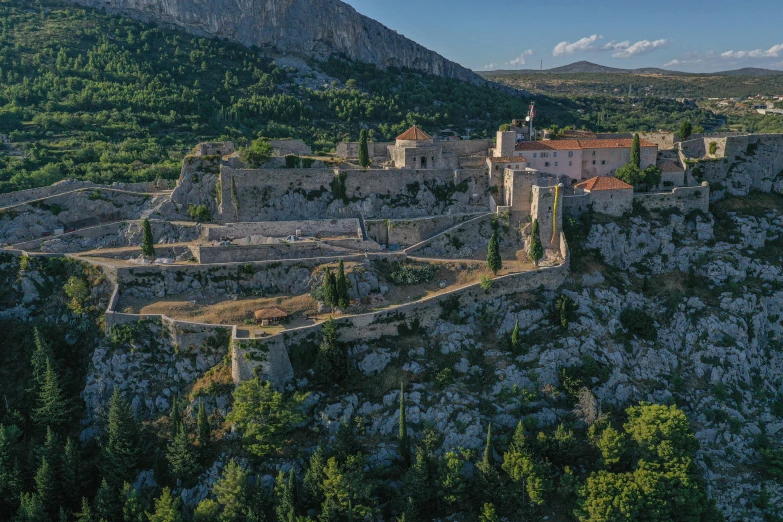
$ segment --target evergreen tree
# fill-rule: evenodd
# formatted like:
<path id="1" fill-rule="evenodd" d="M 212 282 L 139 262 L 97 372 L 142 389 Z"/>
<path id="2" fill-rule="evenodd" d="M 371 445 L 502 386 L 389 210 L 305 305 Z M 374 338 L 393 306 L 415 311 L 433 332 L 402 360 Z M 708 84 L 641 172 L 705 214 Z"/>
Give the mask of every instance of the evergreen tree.
<path id="1" fill-rule="evenodd" d="M 445 454 L 439 462 L 438 475 L 438 496 L 451 510 L 459 508 L 465 500 L 468 492 L 468 483 L 466 478 L 462 471 L 463 465 L 463 461 L 458 453 L 452 451 Z"/>
<path id="2" fill-rule="evenodd" d="M 127 482 L 125 482 L 120 495 L 120 500 L 122 504 L 123 518 L 123 522 L 146 522 L 146 516 L 139 497 L 139 492 Z"/>
<path id="3" fill-rule="evenodd" d="M 606 426 L 596 444 L 597 447 L 601 453 L 601 461 L 605 467 L 610 467 L 620 463 L 625 453 L 626 441 L 626 436 L 611 426 Z"/>
<path id="4" fill-rule="evenodd" d="M 322 517 L 332 521 L 336 515 L 339 519 L 358 520 L 369 517 L 373 511 L 372 484 L 365 475 L 364 469 L 366 465 L 364 458 L 360 455 L 348 456 L 344 465 L 338 464 L 337 459 L 333 457 L 328 460 L 324 470 L 325 476 L 323 484 L 324 500 L 322 507 Z"/>
<path id="5" fill-rule="evenodd" d="M 513 351 L 518 351 L 521 345 L 520 334 L 519 321 L 517 320 L 513 329 L 511 337 L 511 346 Z"/>
<path id="6" fill-rule="evenodd" d="M 318 349 L 315 365 L 315 371 L 317 378 L 324 382 L 334 383 L 343 381 L 347 375 L 348 367 L 348 359 L 346 351 L 338 342 L 337 337 L 337 329 L 335 321 L 330 318 L 324 324 L 322 331 L 322 339 Z"/>
<path id="7" fill-rule="evenodd" d="M 33 419 L 40 425 L 52 426 L 56 429 L 61 428 L 68 422 L 69 409 L 67 400 L 60 387 L 58 376 L 54 369 L 52 361 L 48 360 L 46 366 L 46 368 L 42 384 L 39 391 L 37 404 L 39 405 L 33 412 Z"/>
<path id="8" fill-rule="evenodd" d="M 633 138 L 632 149 L 630 159 L 630 163 L 638 168 L 641 168 L 641 159 L 640 138 L 638 133 L 635 133 Z"/>
<path id="9" fill-rule="evenodd" d="M 329 267 L 327 266 L 323 283 L 323 294 L 324 304 L 328 306 L 336 306 L 338 303 L 338 299 L 336 278 Z"/>
<path id="10" fill-rule="evenodd" d="M 50 465 L 48 460 L 45 456 L 41 458 L 41 462 L 34 476 L 35 488 L 38 496 L 43 505 L 46 512 L 50 514 L 56 513 L 59 504 L 58 499 L 58 481 L 54 471 Z"/>
<path id="11" fill-rule="evenodd" d="M 366 129 L 362 129 L 360 132 L 359 145 L 359 162 L 362 167 L 367 167 L 370 165 L 370 161 L 368 141 L 368 133 Z"/>
<path id="12" fill-rule="evenodd" d="M 19 448 L 19 442 L 22 436 L 22 431 L 15 426 L 4 426 L 0 423 L 0 519 L 10 519 L 12 513 L 16 508 L 22 489 L 22 479 L 18 456 Z"/>
<path id="13" fill-rule="evenodd" d="M 530 250 L 529 254 L 535 265 L 537 266 L 539 261 L 543 258 L 544 254 L 544 250 L 540 239 L 538 219 L 534 219 L 532 223 L 531 237 Z"/>
<path id="14" fill-rule="evenodd" d="M 336 282 L 337 305 L 346 310 L 350 303 L 350 299 L 348 289 L 348 282 L 345 273 L 343 260 L 339 260 L 338 271 Z"/>
<path id="15" fill-rule="evenodd" d="M 50 520 L 46 512 L 43 501 L 37 493 L 23 493 L 21 496 L 20 506 L 15 519 L 15 522 L 49 522 Z"/>
<path id="16" fill-rule="evenodd" d="M 179 405 L 178 395 L 175 395 L 169 417 L 170 440 L 174 440 L 179 432 L 183 430 L 183 421 L 182 416 Z"/>
<path id="17" fill-rule="evenodd" d="M 324 470 L 326 463 L 326 458 L 323 446 L 319 445 L 310 457 L 309 464 L 303 480 L 303 491 L 307 501 L 311 505 L 319 505 L 324 501 L 323 494 L 322 485 L 325 478 Z"/>
<path id="18" fill-rule="evenodd" d="M 178 431 L 173 440 L 168 446 L 166 457 L 168 461 L 173 475 L 177 480 L 178 485 L 190 485 L 192 481 L 196 476 L 198 471 L 198 465 L 195 451 L 189 440 L 186 430 L 183 428 Z"/>
<path id="19" fill-rule="evenodd" d="M 201 448 L 205 448 L 209 445 L 211 438 L 211 432 L 210 423 L 206 412 L 206 408 L 202 400 L 199 400 L 199 404 L 197 416 L 197 442 Z"/>
<path id="20" fill-rule="evenodd" d="M 274 487 L 275 501 L 275 513 L 278 521 L 283 522 L 296 522 L 295 505 L 295 476 L 292 468 L 288 477 L 281 471 L 279 471 Z"/>
<path id="21" fill-rule="evenodd" d="M 34 330 L 34 350 L 31 359 L 32 372 L 34 385 L 33 390 L 37 395 L 43 385 L 48 364 L 53 363 L 54 360 L 51 345 L 47 342 L 39 328 L 37 326 Z"/>
<path id="22" fill-rule="evenodd" d="M 332 445 L 332 449 L 339 460 L 344 460 L 348 457 L 356 454 L 360 452 L 362 448 L 354 430 L 353 424 L 347 420 L 343 420 L 340 424 L 336 433 L 334 441 Z"/>
<path id="23" fill-rule="evenodd" d="M 425 452 L 420 449 L 418 449 L 411 465 L 405 475 L 403 490 L 405 494 L 411 501 L 418 515 L 426 518 L 431 509 L 430 502 L 435 499 L 434 478 L 430 476 Z"/>
<path id="24" fill-rule="evenodd" d="M 503 267 L 499 249 L 499 242 L 497 232 L 496 230 L 492 235 L 488 244 L 487 263 L 488 268 L 495 274 L 503 268 Z"/>
<path id="25" fill-rule="evenodd" d="M 500 522 L 500 519 L 497 514 L 494 505 L 490 503 L 484 503 L 482 511 L 479 516 L 479 522 Z"/>
<path id="26" fill-rule="evenodd" d="M 119 390 L 115 387 L 110 403 L 108 422 L 108 439 L 103 449 L 103 474 L 110 484 L 120 487 L 124 482 L 134 480 L 138 458 L 139 438 L 138 426 L 130 406 L 122 397 Z"/>
<path id="27" fill-rule="evenodd" d="M 523 424 L 519 422 L 508 450 L 504 455 L 502 468 L 509 476 L 513 484 L 517 485 L 520 490 L 515 494 L 524 508 L 529 503 L 538 505 L 543 504 L 545 494 L 548 488 L 548 484 L 545 479 L 545 473 L 541 466 L 534 460 L 534 456 L 527 442 Z"/>
<path id="28" fill-rule="evenodd" d="M 75 502 L 79 499 L 80 485 L 80 464 L 81 460 L 78 445 L 74 440 L 69 437 L 66 442 L 62 458 L 62 487 L 63 495 L 68 506 L 75 507 Z"/>
<path id="29" fill-rule="evenodd" d="M 220 478 L 213 486 L 213 492 L 216 496 L 218 503 L 223 507 L 223 511 L 221 519 L 224 522 L 237 522 L 243 520 L 243 515 L 247 507 L 248 493 L 248 477 L 247 472 L 232 459 L 226 466 L 223 471 Z"/>
<path id="30" fill-rule="evenodd" d="M 482 458 L 481 466 L 484 468 L 488 468 L 494 466 L 494 459 L 492 447 L 491 434 L 491 424 L 489 424 L 487 434 L 485 445 Z"/>
<path id="31" fill-rule="evenodd" d="M 89 504 L 88 499 L 82 496 L 81 508 L 80 512 L 76 513 L 77 518 L 75 522 L 93 522 L 92 511 Z"/>
<path id="32" fill-rule="evenodd" d="M 154 259 L 155 255 L 154 240 L 150 222 L 146 217 L 143 222 L 143 230 L 142 243 L 141 247 L 142 255 L 150 259 Z"/>
<path id="33" fill-rule="evenodd" d="M 501 482 L 499 475 L 494 465 L 494 459 L 492 446 L 491 429 L 491 425 L 488 426 L 487 437 L 481 461 L 476 466 L 476 472 L 474 475 L 474 498 L 497 504 L 496 500 L 499 499 Z"/>
<path id="34" fill-rule="evenodd" d="M 401 385 L 400 395 L 399 418 L 398 443 L 401 458 L 406 469 L 411 466 L 411 449 L 410 438 L 407 431 L 406 414 L 404 392 L 404 386 Z"/>
<path id="35" fill-rule="evenodd" d="M 203 499 L 197 506 L 193 514 L 192 522 L 219 522 L 220 506 L 214 499 Z"/>
<path id="36" fill-rule="evenodd" d="M 122 507 L 117 490 L 104 478 L 96 494 L 93 505 L 93 510 L 95 518 L 99 520 L 101 519 L 110 520 L 117 520 L 121 518 Z"/>
<path id="37" fill-rule="evenodd" d="M 687 141 L 690 137 L 692 133 L 693 129 L 692 124 L 688 121 L 683 121 L 680 127 L 679 133 L 679 137 L 680 137 L 682 141 Z"/>
<path id="38" fill-rule="evenodd" d="M 155 500 L 155 509 L 154 513 L 147 512 L 147 517 L 150 522 L 182 522 L 182 517 L 179 505 L 180 503 L 178 498 L 172 497 L 170 488 L 164 488 L 160 497 Z"/>

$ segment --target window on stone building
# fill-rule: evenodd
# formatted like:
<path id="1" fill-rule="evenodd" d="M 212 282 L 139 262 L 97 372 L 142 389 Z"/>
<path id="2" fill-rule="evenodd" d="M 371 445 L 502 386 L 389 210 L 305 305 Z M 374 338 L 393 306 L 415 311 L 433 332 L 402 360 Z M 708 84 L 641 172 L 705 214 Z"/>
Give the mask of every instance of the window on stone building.
<path id="1" fill-rule="evenodd" d="M 558 153 L 557 152 L 553 152 L 553 157 L 557 157 Z"/>
<path id="2" fill-rule="evenodd" d="M 645 149 L 645 155 L 649 155 L 649 149 Z"/>
<path id="3" fill-rule="evenodd" d="M 550 166 L 550 162 L 545 162 L 545 166 L 548 167 Z"/>
<path id="4" fill-rule="evenodd" d="M 615 155 L 615 151 L 613 149 L 611 152 L 612 157 L 613 156 Z"/>
<path id="5" fill-rule="evenodd" d="M 592 155 L 595 156 L 596 155 L 596 151 L 592 151 Z"/>
<path id="6" fill-rule="evenodd" d="M 558 167 L 556 166 L 558 166 L 558 162 L 554 162 L 554 166 Z"/>
<path id="7" fill-rule="evenodd" d="M 569 151 L 568 153 L 568 157 L 573 157 L 573 151 Z"/>
<path id="8" fill-rule="evenodd" d="M 606 160 L 602 160 L 601 163 L 603 165 L 607 164 L 606 163 Z"/>
<path id="9" fill-rule="evenodd" d="M 622 156 L 624 157 L 626 156 L 626 152 L 624 149 L 622 152 Z"/>
<path id="10" fill-rule="evenodd" d="M 569 161 L 569 166 L 572 166 L 573 164 L 573 162 L 571 161 Z"/>
<path id="11" fill-rule="evenodd" d="M 594 165 L 596 165 L 596 160 L 593 160 L 592 163 Z"/>
<path id="12" fill-rule="evenodd" d="M 537 153 L 534 152 L 532 156 L 534 158 L 538 157 L 537 156 Z"/>

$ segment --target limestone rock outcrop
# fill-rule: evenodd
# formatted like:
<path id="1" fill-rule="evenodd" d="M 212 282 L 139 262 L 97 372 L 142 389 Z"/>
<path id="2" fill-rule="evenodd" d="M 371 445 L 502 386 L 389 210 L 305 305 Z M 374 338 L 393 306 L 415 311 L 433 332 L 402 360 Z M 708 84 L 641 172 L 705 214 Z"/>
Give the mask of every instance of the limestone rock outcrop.
<path id="1" fill-rule="evenodd" d="M 333 54 L 344 55 L 354 60 L 375 64 L 380 67 L 405 67 L 437 75 L 478 83 L 485 82 L 478 75 L 401 35 L 378 22 L 360 14 L 350 6 L 338 0 L 70 0 L 75 3 L 100 8 L 144 21 L 174 25 L 199 36 L 226 38 L 246 46 L 271 47 L 278 51 L 324 59 Z"/>

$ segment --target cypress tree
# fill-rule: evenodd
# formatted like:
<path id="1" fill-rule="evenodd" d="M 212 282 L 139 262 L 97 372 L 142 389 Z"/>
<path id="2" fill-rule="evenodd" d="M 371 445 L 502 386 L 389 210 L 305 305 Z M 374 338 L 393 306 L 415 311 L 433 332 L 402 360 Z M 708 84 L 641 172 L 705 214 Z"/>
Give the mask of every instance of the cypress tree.
<path id="1" fill-rule="evenodd" d="M 497 234 L 496 230 L 492 235 L 489 242 L 487 256 L 487 267 L 495 274 L 502 269 L 502 262 L 499 250 L 499 242 Z"/>
<path id="2" fill-rule="evenodd" d="M 130 406 L 120 395 L 119 390 L 115 387 L 110 403 L 108 426 L 108 439 L 104 448 L 103 469 L 104 475 L 110 482 L 118 487 L 126 481 L 134 480 L 135 476 L 138 457 L 139 437 L 137 424 Z"/>
<path id="3" fill-rule="evenodd" d="M 640 138 L 638 133 L 635 133 L 634 135 L 631 154 L 630 163 L 640 168 L 641 164 Z"/>
<path id="4" fill-rule="evenodd" d="M 185 429 L 181 428 L 175 436 L 172 442 L 168 445 L 168 449 L 166 457 L 170 465 L 172 473 L 176 477 L 178 484 L 182 484 L 189 485 L 192 480 L 195 476 L 198 470 L 198 466 L 196 456 Z"/>
<path id="5" fill-rule="evenodd" d="M 210 443 L 211 433 L 210 425 L 203 400 L 200 399 L 197 417 L 197 441 L 200 447 L 205 448 Z"/>
<path id="6" fill-rule="evenodd" d="M 336 280 L 336 289 L 337 303 L 341 308 L 346 309 L 350 303 L 350 299 L 348 291 L 348 284 L 344 269 L 344 265 L 343 260 L 339 260 L 338 273 Z"/>
<path id="7" fill-rule="evenodd" d="M 520 343 L 520 336 L 519 321 L 517 320 L 513 329 L 511 337 L 511 346 L 514 351 L 518 350 Z"/>
<path id="8" fill-rule="evenodd" d="M 323 284 L 323 289 L 324 303 L 328 306 L 336 306 L 338 302 L 337 289 L 336 280 L 329 267 L 327 267 Z"/>
<path id="9" fill-rule="evenodd" d="M 491 442 L 491 423 L 488 427 L 486 442 L 485 447 L 483 454 L 482 461 L 482 467 L 487 468 L 492 467 L 493 463 L 493 456 Z"/>
<path id="10" fill-rule="evenodd" d="M 143 222 L 143 233 L 141 249 L 142 251 L 142 255 L 150 259 L 154 259 L 155 257 L 154 240 L 151 227 L 149 220 L 145 218 Z"/>
<path id="11" fill-rule="evenodd" d="M 401 385 L 400 396 L 399 422 L 398 441 L 400 454 L 406 469 L 411 466 L 411 456 L 410 439 L 407 432 L 406 413 L 404 393 L 404 386 Z"/>
<path id="12" fill-rule="evenodd" d="M 183 431 L 183 421 L 179 406 L 178 395 L 175 395 L 172 406 L 171 412 L 169 417 L 170 437 L 172 441 L 175 439 L 179 432 Z"/>
<path id="13" fill-rule="evenodd" d="M 334 320 L 330 318 L 324 324 L 322 331 L 322 340 L 319 346 L 315 366 L 316 377 L 325 382 L 338 382 L 343 380 L 347 373 L 348 363 L 347 354 L 342 346 L 338 343 L 337 334 L 337 329 Z"/>
<path id="14" fill-rule="evenodd" d="M 343 461 L 349 457 L 360 452 L 362 448 L 354 430 L 352 423 L 347 420 L 342 420 L 335 435 L 334 443 L 332 445 L 333 452 L 337 456 L 339 460 Z"/>
<path id="15" fill-rule="evenodd" d="M 414 459 L 411 466 L 406 473 L 404 479 L 404 493 L 408 497 L 414 508 L 413 512 L 408 513 L 409 517 L 414 514 L 423 516 L 427 510 L 427 506 L 434 497 L 434 479 L 432 481 L 429 473 L 427 460 L 424 451 L 418 448 Z"/>
<path id="16" fill-rule="evenodd" d="M 539 261 L 543 258 L 544 254 L 544 250 L 540 238 L 539 231 L 539 227 L 538 220 L 534 218 L 532 225 L 531 235 L 530 252 L 529 254 L 535 265 L 537 266 Z"/>
<path id="17" fill-rule="evenodd" d="M 359 162 L 362 167 L 368 167 L 370 164 L 369 150 L 368 141 L 368 133 L 366 129 L 362 129 L 360 132 L 359 145 Z"/>
<path id="18" fill-rule="evenodd" d="M 40 425 L 52 426 L 56 429 L 61 427 L 68 421 L 68 407 L 67 400 L 64 396 L 59 384 L 58 376 L 53 367 L 52 361 L 48 360 L 46 365 L 46 369 L 41 387 L 38 396 L 38 406 L 33 412 L 33 419 Z"/>
<path id="19" fill-rule="evenodd" d="M 477 473 L 474 474 L 474 492 L 473 497 L 497 504 L 496 500 L 500 498 L 502 492 L 500 476 L 494 466 L 494 461 L 492 449 L 491 423 L 488 428 L 485 447 L 481 461 L 476 465 Z"/>

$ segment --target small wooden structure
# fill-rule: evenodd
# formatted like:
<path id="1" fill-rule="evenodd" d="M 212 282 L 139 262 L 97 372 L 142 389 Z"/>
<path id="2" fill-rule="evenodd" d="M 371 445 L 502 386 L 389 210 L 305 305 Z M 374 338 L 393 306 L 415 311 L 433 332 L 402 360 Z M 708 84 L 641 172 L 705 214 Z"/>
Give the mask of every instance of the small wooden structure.
<path id="1" fill-rule="evenodd" d="M 264 326 L 276 325 L 287 320 L 288 316 L 287 312 L 277 307 L 270 308 L 267 308 L 256 311 L 254 315 L 256 320 L 259 325 Z"/>

